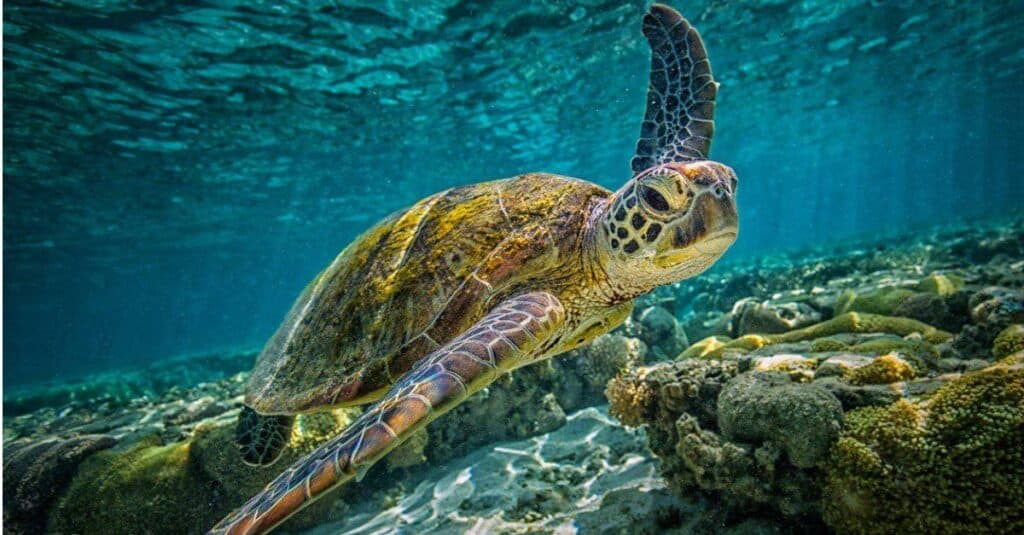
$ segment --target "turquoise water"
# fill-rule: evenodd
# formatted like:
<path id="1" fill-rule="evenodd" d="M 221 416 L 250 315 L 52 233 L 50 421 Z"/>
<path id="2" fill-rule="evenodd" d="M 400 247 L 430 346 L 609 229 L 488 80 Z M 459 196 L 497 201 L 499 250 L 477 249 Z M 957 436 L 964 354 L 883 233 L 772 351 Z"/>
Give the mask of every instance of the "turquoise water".
<path id="1" fill-rule="evenodd" d="M 173 356 L 263 345 L 303 286 L 357 234 L 388 213 L 442 188 L 531 171 L 547 171 L 585 178 L 614 189 L 630 177 L 629 167 L 643 111 L 649 51 L 639 31 L 644 2 L 449 2 L 278 2 L 6 2 L 4 6 L 4 386 L 11 386 L 122 367 L 139 367 Z M 805 1 L 795 2 L 691 2 L 676 6 L 702 31 L 720 87 L 713 158 L 737 169 L 741 235 L 724 262 L 744 263 L 781 251 L 1020 211 L 1024 197 L 1020 152 L 1024 139 L 1024 9 L 1019 2 Z"/>

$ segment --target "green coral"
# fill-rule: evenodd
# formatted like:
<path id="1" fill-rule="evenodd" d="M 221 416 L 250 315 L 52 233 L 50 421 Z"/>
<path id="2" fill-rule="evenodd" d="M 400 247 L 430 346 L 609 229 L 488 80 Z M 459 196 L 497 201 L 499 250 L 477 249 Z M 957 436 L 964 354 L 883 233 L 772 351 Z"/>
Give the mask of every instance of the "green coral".
<path id="1" fill-rule="evenodd" d="M 892 315 L 898 306 L 907 299 L 915 295 L 914 291 L 899 287 L 890 286 L 877 289 L 863 295 L 854 294 L 851 299 L 851 295 L 845 293 L 837 304 L 836 315 L 851 312 L 859 312 L 886 315 Z"/>
<path id="2" fill-rule="evenodd" d="M 994 340 L 992 350 L 993 356 L 997 359 L 1001 359 L 1007 356 L 1020 351 L 1024 351 L 1024 325 L 1016 324 L 1012 324 L 999 333 Z"/>
<path id="3" fill-rule="evenodd" d="M 932 343 L 944 342 L 953 336 L 949 333 L 913 319 L 854 312 L 849 312 L 820 323 L 781 334 L 746 335 L 733 340 L 720 337 L 711 337 L 697 343 L 682 354 L 679 358 L 720 358 L 732 352 L 745 353 L 765 346 L 819 339 L 843 333 L 885 333 L 903 336 L 918 332 L 925 341 Z M 935 350 L 912 341 L 906 342 L 920 350 L 928 350 L 930 355 Z M 878 351 L 884 353 L 894 350 L 890 344 L 885 351 Z M 854 346 L 851 350 L 858 349 Z"/>
<path id="4" fill-rule="evenodd" d="M 823 519 L 839 533 L 871 533 L 894 532 L 925 533 L 1024 533 L 1024 447 L 1024 369 L 1019 362 L 1008 362 L 960 378 L 940 388 L 928 401 L 915 403 L 903 400 L 886 407 L 860 409 L 847 413 L 843 433 L 833 448 L 827 470 Z"/>
<path id="5" fill-rule="evenodd" d="M 801 329 L 769 337 L 772 344 L 804 341 L 844 333 L 886 333 L 904 336 L 914 333 L 920 333 L 925 340 L 932 343 L 939 343 L 948 340 L 952 337 L 950 333 L 937 329 L 922 322 L 911 319 L 866 313 L 851 312 L 839 315 L 829 320 Z"/>
<path id="6" fill-rule="evenodd" d="M 895 336 L 883 336 L 849 346 L 848 350 L 858 354 L 873 354 L 878 355 L 895 352 L 910 356 L 915 360 L 927 360 L 939 357 L 939 350 L 933 345 L 922 340 L 908 339 Z"/>
<path id="7" fill-rule="evenodd" d="M 821 338 L 813 341 L 810 346 L 810 352 L 834 352 L 846 350 L 849 346 L 849 344 L 835 338 Z"/>

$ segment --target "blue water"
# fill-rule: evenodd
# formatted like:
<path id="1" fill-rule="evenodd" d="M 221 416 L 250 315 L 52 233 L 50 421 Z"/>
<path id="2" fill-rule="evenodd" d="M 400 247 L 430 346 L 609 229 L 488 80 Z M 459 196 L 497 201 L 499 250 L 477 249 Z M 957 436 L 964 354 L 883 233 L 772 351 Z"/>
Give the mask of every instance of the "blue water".
<path id="1" fill-rule="evenodd" d="M 474 2 L 457 0 L 365 2 L 45 2 L 20 0 L 4 3 L 4 385 L 9 386 L 230 348 L 260 346 L 272 332 L 299 290 L 357 234 L 388 213 L 442 188 L 531 171 L 546 171 L 582 177 L 613 189 L 626 180 L 643 109 L 649 53 L 638 27 L 646 2 Z M 725 261 L 740 262 L 785 250 L 1015 212 L 1024 204 L 1024 95 L 1024 5 L 1019 2 L 869 1 L 724 2 L 711 0 L 675 4 L 703 33 L 720 87 L 713 157 L 737 169 L 741 236 Z"/>

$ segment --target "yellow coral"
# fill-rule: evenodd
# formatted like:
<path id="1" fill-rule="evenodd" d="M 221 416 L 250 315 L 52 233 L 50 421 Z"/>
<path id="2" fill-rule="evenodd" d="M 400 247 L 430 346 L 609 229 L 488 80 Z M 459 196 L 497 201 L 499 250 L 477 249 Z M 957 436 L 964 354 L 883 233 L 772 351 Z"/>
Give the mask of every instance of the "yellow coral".
<path id="1" fill-rule="evenodd" d="M 882 408 L 863 408 L 847 413 L 841 439 L 834 445 L 827 469 L 823 519 L 839 533 L 905 532 L 920 533 L 1024 533 L 1024 456 L 1024 368 L 1019 364 L 1000 364 L 964 376 L 941 387 L 928 401 L 915 403 L 903 400 Z"/>
<path id="2" fill-rule="evenodd" d="M 715 351 L 725 346 L 733 340 L 724 336 L 711 336 L 693 344 L 679 355 L 678 359 L 701 358 L 706 358 Z"/>
<path id="3" fill-rule="evenodd" d="M 625 426 L 634 427 L 641 425 L 653 399 L 653 393 L 641 376 L 630 374 L 618 376 L 609 381 L 605 393 L 609 403 L 609 414 L 621 421 Z"/>
<path id="4" fill-rule="evenodd" d="M 1024 364 L 1024 350 L 1022 350 L 1010 355 L 1003 358 L 994 364 L 994 366 L 1003 366 L 1010 367 Z"/>
<path id="5" fill-rule="evenodd" d="M 752 351 L 771 344 L 771 335 L 748 334 L 740 337 L 732 341 L 726 345 L 726 348 L 731 349 L 737 349 L 745 351 Z"/>
<path id="6" fill-rule="evenodd" d="M 964 285 L 963 279 L 955 275 L 949 274 L 933 273 L 920 281 L 917 286 L 918 290 L 935 294 L 941 296 L 946 296 L 952 294 L 961 289 Z"/>
<path id="7" fill-rule="evenodd" d="M 871 363 L 864 366 L 848 369 L 844 375 L 850 383 L 858 385 L 875 384 L 889 384 L 914 378 L 916 373 L 913 367 L 895 353 L 889 353 L 874 359 Z"/>
<path id="8" fill-rule="evenodd" d="M 993 343 L 992 351 L 993 355 L 996 359 L 1000 359 L 1017 352 L 1024 351 L 1024 325 L 1014 324 L 1006 328 L 998 334 Z"/>

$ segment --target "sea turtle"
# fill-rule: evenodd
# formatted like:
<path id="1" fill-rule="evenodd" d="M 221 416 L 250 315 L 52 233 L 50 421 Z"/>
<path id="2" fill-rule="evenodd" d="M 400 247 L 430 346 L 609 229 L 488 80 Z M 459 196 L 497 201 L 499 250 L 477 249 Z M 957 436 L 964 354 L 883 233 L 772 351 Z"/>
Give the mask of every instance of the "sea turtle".
<path id="1" fill-rule="evenodd" d="M 576 348 L 619 325 L 631 312 L 633 299 L 659 286 L 697 275 L 714 263 L 737 238 L 738 222 L 735 203 L 736 175 L 730 167 L 707 160 L 712 134 L 716 84 L 699 33 L 672 8 L 655 4 L 645 16 L 642 29 L 653 51 L 646 111 L 632 164 L 633 177 L 615 193 L 583 180 L 537 173 L 445 190 L 385 219 L 351 243 L 303 292 L 259 357 L 250 378 L 236 436 L 248 463 L 266 464 L 276 459 L 286 441 L 294 414 L 332 407 L 377 402 L 337 436 L 291 466 L 260 493 L 215 526 L 211 533 L 259 533 L 270 529 L 323 494 L 364 471 L 409 436 L 504 373 Z"/>

